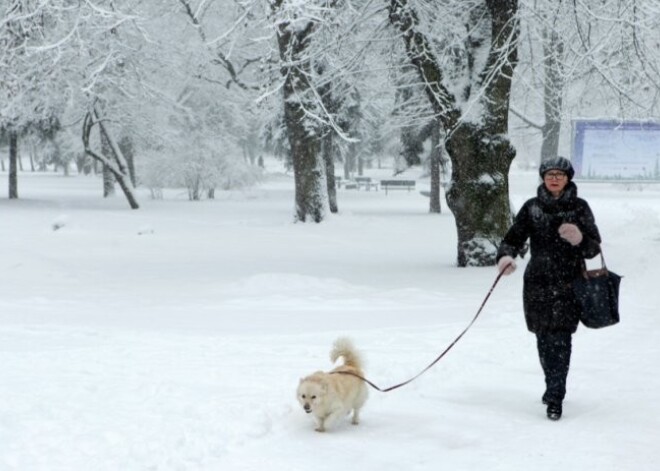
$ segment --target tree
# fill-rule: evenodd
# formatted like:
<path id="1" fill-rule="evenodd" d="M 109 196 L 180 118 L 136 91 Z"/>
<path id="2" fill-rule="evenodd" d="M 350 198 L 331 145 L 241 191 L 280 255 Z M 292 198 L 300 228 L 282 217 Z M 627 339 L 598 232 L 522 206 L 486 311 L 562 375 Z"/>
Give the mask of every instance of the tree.
<path id="1" fill-rule="evenodd" d="M 91 157 L 103 164 L 104 168 L 108 170 L 114 177 L 120 186 L 131 208 L 138 210 L 139 206 L 130 177 L 129 168 L 126 160 L 119 146 L 109 132 L 107 127 L 99 112 L 94 107 L 85 117 L 83 124 L 82 138 L 85 152 Z M 105 152 L 98 152 L 93 149 L 90 143 L 90 138 L 92 130 L 95 125 L 98 125 Z"/>
<path id="2" fill-rule="evenodd" d="M 251 38 L 263 35 L 260 30 L 263 20 L 254 18 L 260 11 L 256 2 L 236 3 L 189 0 L 175 0 L 179 7 L 173 20 L 185 20 L 185 35 L 181 38 L 185 53 L 196 58 L 188 77 L 176 100 L 183 113 L 171 116 L 170 121 L 177 129 L 174 133 L 179 141 L 189 143 L 187 150 L 173 143 L 184 162 L 175 165 L 187 175 L 186 184 L 192 199 L 199 199 L 202 187 L 212 199 L 216 188 L 228 189 L 245 187 L 257 181 L 260 176 L 257 155 L 260 149 L 259 134 L 265 120 L 258 98 L 263 86 L 264 75 L 260 68 L 270 62 L 268 48 Z M 240 152 L 243 160 L 236 159 Z"/>
<path id="3" fill-rule="evenodd" d="M 508 194 L 508 171 L 516 152 L 507 137 L 509 98 L 513 71 L 517 61 L 517 0 L 493 0 L 461 2 L 443 2 L 440 12 L 434 10 L 437 4 L 431 5 L 422 1 L 414 3 L 424 9 L 423 15 L 416 11 L 409 0 L 390 0 L 389 11 L 391 24 L 399 30 L 410 62 L 416 67 L 436 116 L 446 131 L 445 145 L 452 164 L 451 184 L 447 196 L 449 206 L 455 216 L 458 236 L 458 266 L 481 266 L 494 264 L 497 245 L 503 236 L 510 222 Z M 437 49 L 423 27 L 421 18 L 441 21 L 443 16 L 453 23 L 458 17 L 464 30 L 459 33 L 461 48 L 454 46 Z M 451 34 L 452 24 L 445 24 L 445 36 Z M 451 58 L 454 68 L 447 70 L 447 63 Z M 443 53 L 445 61 L 441 61 L 438 52 Z M 443 44 L 452 43 L 448 38 Z"/>
<path id="4" fill-rule="evenodd" d="M 78 124 L 86 117 L 83 135 L 89 151 L 89 131 L 98 123 L 102 129 L 101 133 L 115 152 L 118 148 L 112 139 L 108 116 L 100 117 L 100 111 L 117 110 L 107 104 L 119 101 L 116 97 L 123 97 L 123 103 L 134 102 L 139 94 L 139 77 L 131 61 L 138 55 L 134 52 L 139 49 L 141 32 L 136 15 L 123 11 L 122 7 L 130 10 L 134 2 L 130 0 L 71 3 L 50 1 L 12 0 L 2 21 L 5 27 L 0 29 L 0 63 L 11 63 L 12 67 L 7 70 L 7 81 L 0 85 L 0 92 L 7 97 L 8 104 L 0 118 L 0 126 L 9 128 L 18 133 L 31 131 L 53 135 L 56 126 L 65 121 Z M 131 115 L 125 108 L 120 115 L 124 118 Z M 131 195 L 131 207 L 135 204 L 133 191 Z M 119 165 L 115 171 L 125 168 Z"/>
<path id="5" fill-rule="evenodd" d="M 520 53 L 521 57 L 515 80 L 515 92 L 510 112 L 527 127 L 541 133 L 540 161 L 559 155 L 563 126 L 574 116 L 594 116 L 625 119 L 624 117 L 642 119 L 657 114 L 660 90 L 660 54 L 657 28 L 660 23 L 660 9 L 651 2 L 637 2 L 633 0 L 605 0 L 597 2 L 558 2 L 551 0 L 523 0 L 521 4 L 522 35 Z"/>
<path id="6" fill-rule="evenodd" d="M 441 136 L 442 129 L 440 122 L 434 121 L 431 127 L 431 150 L 429 158 L 429 172 L 431 177 L 430 184 L 430 195 L 429 212 L 434 213 L 441 213 L 441 201 L 440 197 L 441 187 L 441 174 L 446 172 L 445 168 L 446 164 L 443 155 L 443 148 Z"/>
<path id="7" fill-rule="evenodd" d="M 313 35 L 319 24 L 315 16 L 306 12 L 303 5 L 289 5 L 288 0 L 275 0 L 272 2 L 273 16 L 277 25 L 277 37 L 283 80 L 284 119 L 291 151 L 295 182 L 295 220 L 303 222 L 307 221 L 320 222 L 325 218 L 328 209 L 327 188 L 325 177 L 325 166 L 320 158 L 320 144 L 315 131 L 316 126 L 308 114 L 307 109 L 315 109 L 314 87 L 310 79 L 313 72 L 313 66 L 309 53 L 309 48 Z"/>
<path id="8" fill-rule="evenodd" d="M 6 4 L 0 20 L 0 95 L 0 101 L 3 105 L 0 111 L 0 129 L 7 130 L 9 143 L 9 199 L 18 199 L 18 149 L 20 137 L 31 130 L 38 130 L 51 134 L 59 123 L 65 97 L 58 81 L 59 71 L 56 65 L 56 57 L 49 55 L 36 62 L 35 45 L 51 36 L 49 28 L 55 20 L 50 9 L 41 2 L 30 0 L 11 0 Z"/>

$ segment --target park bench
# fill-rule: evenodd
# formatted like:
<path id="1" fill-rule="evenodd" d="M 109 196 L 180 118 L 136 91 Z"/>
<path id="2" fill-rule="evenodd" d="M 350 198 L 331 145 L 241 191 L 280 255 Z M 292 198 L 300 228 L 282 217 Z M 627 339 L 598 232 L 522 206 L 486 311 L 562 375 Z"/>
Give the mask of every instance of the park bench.
<path id="1" fill-rule="evenodd" d="M 380 180 L 380 187 L 385 190 L 385 193 L 387 196 L 388 190 L 405 190 L 410 191 L 415 188 L 415 180 Z"/>
<path id="2" fill-rule="evenodd" d="M 343 177 L 339 176 L 335 176 L 335 184 L 337 189 L 342 189 L 340 188 L 349 189 L 358 189 L 358 185 L 354 180 L 350 179 L 344 179 Z"/>
<path id="3" fill-rule="evenodd" d="M 372 181 L 373 180 L 369 177 L 354 177 L 354 180 L 357 185 L 357 189 L 363 188 L 369 191 L 373 188 L 373 189 L 378 190 L 378 182 Z"/>

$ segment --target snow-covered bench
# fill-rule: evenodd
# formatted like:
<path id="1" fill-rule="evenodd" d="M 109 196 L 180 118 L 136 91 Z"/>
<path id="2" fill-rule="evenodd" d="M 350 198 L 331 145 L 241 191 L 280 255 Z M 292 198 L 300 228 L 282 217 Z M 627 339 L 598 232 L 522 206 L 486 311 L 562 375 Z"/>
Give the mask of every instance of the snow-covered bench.
<path id="1" fill-rule="evenodd" d="M 388 190 L 400 190 L 398 189 L 404 190 L 411 191 L 415 188 L 415 184 L 416 184 L 415 180 L 380 180 L 380 187 L 385 190 L 386 195 L 388 192 Z"/>
<path id="2" fill-rule="evenodd" d="M 378 190 L 378 182 L 372 181 L 371 177 L 354 177 L 354 181 L 355 181 L 357 185 L 357 189 L 363 188 L 369 191 L 373 188 L 373 189 Z"/>

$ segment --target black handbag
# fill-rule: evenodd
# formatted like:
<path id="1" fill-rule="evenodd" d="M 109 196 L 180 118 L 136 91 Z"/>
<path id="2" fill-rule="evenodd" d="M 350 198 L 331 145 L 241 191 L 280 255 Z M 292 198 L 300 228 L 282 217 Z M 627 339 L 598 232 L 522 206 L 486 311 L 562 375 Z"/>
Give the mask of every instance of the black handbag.
<path id="1" fill-rule="evenodd" d="M 619 292 L 621 276 L 607 269 L 601 249 L 601 269 L 587 270 L 584 260 L 582 276 L 573 281 L 572 285 L 573 291 L 581 308 L 580 321 L 588 328 L 601 328 L 615 324 L 620 321 L 619 308 Z"/>

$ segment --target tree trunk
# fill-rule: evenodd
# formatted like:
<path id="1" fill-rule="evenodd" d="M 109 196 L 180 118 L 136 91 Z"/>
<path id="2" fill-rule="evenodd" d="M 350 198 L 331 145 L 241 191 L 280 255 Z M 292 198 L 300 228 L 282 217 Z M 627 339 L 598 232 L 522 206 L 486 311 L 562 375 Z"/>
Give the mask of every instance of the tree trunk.
<path id="1" fill-rule="evenodd" d="M 285 107 L 285 115 L 287 122 L 287 128 L 292 152 L 295 186 L 295 220 L 303 222 L 309 221 L 320 222 L 325 218 L 326 199 L 327 191 L 324 187 L 326 184 L 324 168 L 318 154 L 318 139 L 306 129 L 303 122 L 303 111 L 299 104 L 287 103 Z"/>
<path id="2" fill-rule="evenodd" d="M 62 167 L 64 177 L 69 177 L 69 163 L 62 155 L 61 148 L 56 139 L 51 138 L 51 142 L 53 146 L 55 154 L 57 157 L 56 161 L 59 162 Z"/>
<path id="3" fill-rule="evenodd" d="M 98 112 L 88 112 L 84 119 L 82 137 L 85 153 L 100 163 L 111 172 L 117 182 L 120 186 L 128 202 L 131 209 L 138 209 L 139 205 L 127 169 L 127 165 L 119 146 L 115 143 L 102 121 L 98 119 Z M 102 153 L 97 153 L 92 150 L 89 140 L 92 128 L 98 123 L 102 138 L 106 140 L 113 159 L 108 158 Z"/>
<path id="4" fill-rule="evenodd" d="M 510 225 L 510 212 L 508 192 L 508 172 L 516 151 L 505 136 L 508 130 L 508 111 L 511 79 L 517 59 L 516 38 L 518 30 L 517 16 L 517 0 L 485 0 L 483 5 L 489 26 L 489 51 L 479 51 L 479 42 L 468 37 L 467 48 L 471 56 L 484 52 L 489 52 L 483 71 L 474 76 L 466 92 L 474 89 L 484 110 L 480 120 L 474 124 L 464 119 L 456 98 L 443 84 L 444 72 L 442 65 L 433 54 L 427 37 L 418 30 L 419 19 L 406 0 L 390 0 L 390 21 L 401 31 L 408 57 L 419 72 L 427 95 L 438 119 L 447 133 L 445 146 L 452 163 L 451 184 L 447 193 L 447 203 L 455 217 L 458 238 L 457 251 L 457 266 L 486 266 L 494 264 L 498 245 Z"/>
<path id="5" fill-rule="evenodd" d="M 17 165 L 18 155 L 18 137 L 16 131 L 9 131 L 9 165 L 8 186 L 9 184 L 8 193 L 9 199 L 18 199 Z"/>
<path id="6" fill-rule="evenodd" d="M 431 177 L 429 213 L 441 213 L 441 201 L 440 197 L 441 189 L 441 162 L 442 154 L 440 138 L 440 124 L 435 121 L 431 134 L 430 172 Z"/>
<path id="7" fill-rule="evenodd" d="M 201 198 L 201 183 L 199 175 L 194 175 L 187 179 L 186 185 L 188 190 L 189 200 L 192 201 L 199 201 Z"/>
<path id="8" fill-rule="evenodd" d="M 349 149 L 345 154 L 344 161 L 343 170 L 344 175 L 343 176 L 345 180 L 349 181 L 351 177 L 351 173 L 353 170 L 353 158 L 351 153 L 350 152 L 350 146 Z"/>
<path id="9" fill-rule="evenodd" d="M 447 150 L 452 162 L 452 174 L 447 199 L 448 205 L 455 217 L 458 239 L 458 266 L 486 266 L 494 264 L 497 248 L 511 222 L 507 176 L 515 151 L 508 141 L 500 136 L 494 135 L 490 129 L 467 123 L 463 123 L 454 130 L 446 141 Z"/>
<path id="10" fill-rule="evenodd" d="M 298 26 L 293 27 L 288 21 L 278 23 L 278 43 L 280 56 L 282 63 L 281 72 L 284 77 L 283 95 L 284 105 L 284 117 L 291 151 L 295 184 L 295 220 L 303 222 L 308 221 L 320 222 L 326 217 L 327 203 L 327 188 L 325 166 L 319 154 L 319 140 L 315 132 L 315 124 L 308 122 L 305 113 L 305 103 L 301 102 L 308 93 L 311 87 L 308 78 L 311 69 L 310 60 L 305 55 L 310 35 L 314 28 L 314 23 L 310 21 L 304 27 Z M 277 8 L 280 4 L 276 2 L 272 8 Z"/>
<path id="11" fill-rule="evenodd" d="M 559 142 L 561 127 L 561 121 L 548 121 L 548 117 L 546 115 L 546 120 L 542 128 L 541 162 L 558 156 Z"/>
<path id="12" fill-rule="evenodd" d="M 564 43 L 555 31 L 544 34 L 544 112 L 545 120 L 542 131 L 541 162 L 556 157 L 558 153 L 563 104 L 564 75 L 562 67 L 564 52 Z"/>
<path id="13" fill-rule="evenodd" d="M 114 141 L 102 121 L 99 121 L 99 125 L 101 133 L 106 139 L 110 145 L 114 159 L 117 165 L 116 172 L 113 168 L 113 175 L 123 192 L 132 210 L 133 209 L 139 209 L 139 205 L 135 196 L 134 187 L 131 182 L 128 166 L 118 146 Z"/>
<path id="14" fill-rule="evenodd" d="M 34 173 L 36 169 L 35 164 L 35 146 L 34 141 L 31 141 L 29 148 L 29 157 L 31 172 L 33 172 Z"/>
<path id="15" fill-rule="evenodd" d="M 115 192 L 114 179 L 113 173 L 108 165 L 103 165 L 102 170 L 103 193 L 103 197 L 106 198 L 112 196 L 114 196 Z M 101 152 L 109 161 L 112 157 L 112 150 L 107 138 L 102 132 L 100 137 L 101 143 Z"/>
<path id="16" fill-rule="evenodd" d="M 135 152 L 133 142 L 131 138 L 127 135 L 123 135 L 118 144 L 120 149 L 126 160 L 127 165 L 127 169 L 129 174 L 132 186 L 135 187 L 137 186 L 136 174 L 135 169 Z"/>
<path id="17" fill-rule="evenodd" d="M 334 136 L 333 132 L 329 130 L 323 138 L 322 143 L 322 154 L 325 165 L 329 208 L 332 214 L 338 212 L 336 184 L 335 177 L 335 170 L 333 150 L 333 144 Z"/>
<path id="18" fill-rule="evenodd" d="M 422 160 L 421 156 L 424 150 L 424 140 L 427 138 L 422 138 L 418 127 L 407 126 L 401 129 L 400 139 L 401 143 L 401 156 L 408 167 L 421 164 Z"/>
<path id="19" fill-rule="evenodd" d="M 337 149 L 335 140 L 338 136 L 336 129 L 330 124 L 324 124 L 322 128 L 321 149 L 321 154 L 325 167 L 326 184 L 328 197 L 328 205 L 331 213 L 338 213 L 337 192 L 337 187 L 335 177 L 335 157 L 334 153 Z M 330 81 L 325 81 L 327 82 L 318 88 L 318 93 L 325 109 L 329 115 L 336 117 L 340 108 L 340 103 L 333 91 Z M 325 68 L 320 64 L 316 64 L 316 72 L 319 78 L 324 76 Z"/>

